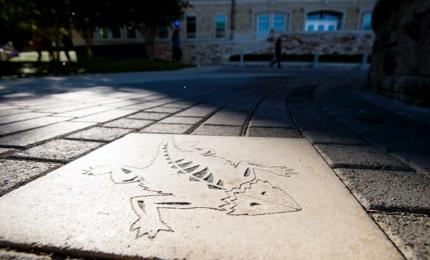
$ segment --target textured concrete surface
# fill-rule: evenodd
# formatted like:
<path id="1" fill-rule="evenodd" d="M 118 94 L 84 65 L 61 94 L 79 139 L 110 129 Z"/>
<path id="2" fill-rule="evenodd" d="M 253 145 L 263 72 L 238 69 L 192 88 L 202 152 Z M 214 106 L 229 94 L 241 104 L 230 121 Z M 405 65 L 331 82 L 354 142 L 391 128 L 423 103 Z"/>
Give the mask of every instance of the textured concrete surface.
<path id="1" fill-rule="evenodd" d="M 52 170 L 61 166 L 60 164 L 39 162 L 31 161 L 11 160 L 5 159 L 0 159 L 0 196 L 1 196 L 15 188 L 25 184 Z"/>
<path id="2" fill-rule="evenodd" d="M 131 129 L 109 128 L 103 127 L 95 127 L 73 134 L 66 137 L 75 139 L 100 141 L 112 141 L 118 138 L 123 136 L 128 133 L 132 131 Z"/>
<path id="3" fill-rule="evenodd" d="M 97 251 L 99 255 L 132 256 L 170 258 L 240 258 L 375 259 L 401 259 L 399 253 L 310 145 L 304 139 L 280 139 L 191 136 L 178 136 L 131 134 L 31 183 L 4 196 L 0 201 L 0 221 L 6 227 L 0 231 L 1 239 L 27 246 L 37 240 L 37 247 L 77 251 L 84 255 L 86 251 Z"/>
<path id="4" fill-rule="evenodd" d="M 384 153 L 373 147 L 369 146 L 345 145 L 336 145 L 316 144 L 315 146 L 330 166 L 334 168 L 357 168 L 380 169 L 384 169 L 407 170 L 409 167 L 398 160 Z"/>
<path id="5" fill-rule="evenodd" d="M 300 137 L 296 130 L 294 129 L 289 128 L 273 127 L 250 127 L 247 134 L 248 136 L 259 137 L 275 137 L 292 138 L 296 138 Z"/>
<path id="6" fill-rule="evenodd" d="M 101 143 L 94 142 L 70 140 L 59 139 L 57 140 L 51 141 L 41 145 L 36 146 L 32 148 L 24 150 L 20 152 L 14 153 L 14 156 L 22 157 L 27 158 L 32 158 L 52 160 L 69 161 L 77 158 L 101 146 Z"/>
<path id="7" fill-rule="evenodd" d="M 162 133 L 179 134 L 183 134 L 190 130 L 193 126 L 194 125 L 178 124 L 168 124 L 158 123 L 145 128 L 139 132 L 146 133 Z"/>
<path id="8" fill-rule="evenodd" d="M 430 213 L 430 178 L 413 172 L 374 170 L 350 169 L 336 169 L 335 171 L 341 179 L 360 201 L 368 210 L 397 211 L 406 210 L 410 212 L 415 212 Z"/>
<path id="9" fill-rule="evenodd" d="M 134 114 L 128 117 L 128 118 L 135 119 L 152 120 L 158 120 L 166 117 L 170 115 L 167 113 L 154 113 L 142 112 L 140 113 Z"/>
<path id="10" fill-rule="evenodd" d="M 428 215 L 406 214 L 382 214 L 376 213 L 372 215 L 376 221 L 381 227 L 396 244 L 404 255 L 409 259 L 428 259 L 430 254 L 430 218 Z"/>
<path id="11" fill-rule="evenodd" d="M 192 134 L 197 135 L 207 135 L 226 136 L 240 136 L 242 131 L 242 127 L 232 126 L 228 126 L 208 125 L 202 125 L 194 131 L 193 132 Z"/>
<path id="12" fill-rule="evenodd" d="M 141 129 L 147 126 L 148 125 L 153 123 L 153 121 L 151 120 L 141 120 L 126 118 L 122 118 L 105 124 L 103 126 L 107 127 L 120 128 L 140 129 Z"/>
<path id="13" fill-rule="evenodd" d="M 0 259 L 7 260 L 49 260 L 54 259 L 47 255 L 39 255 L 26 253 L 18 252 L 7 250 L 1 250 L 0 248 Z"/>

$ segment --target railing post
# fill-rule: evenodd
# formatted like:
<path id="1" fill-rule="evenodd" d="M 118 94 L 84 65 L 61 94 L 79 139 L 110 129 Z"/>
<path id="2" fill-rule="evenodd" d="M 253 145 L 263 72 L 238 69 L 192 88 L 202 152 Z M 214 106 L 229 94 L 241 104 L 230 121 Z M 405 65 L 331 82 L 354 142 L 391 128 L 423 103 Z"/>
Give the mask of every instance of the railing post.
<path id="1" fill-rule="evenodd" d="M 319 51 L 317 50 L 314 55 L 314 59 L 312 67 L 315 69 L 319 68 Z"/>
<path id="2" fill-rule="evenodd" d="M 243 68 L 244 64 L 244 52 L 242 51 L 240 55 L 240 66 L 242 66 Z"/>
<path id="3" fill-rule="evenodd" d="M 363 54 L 362 61 L 360 66 L 360 70 L 366 70 L 368 65 L 368 53 L 366 50 Z"/>

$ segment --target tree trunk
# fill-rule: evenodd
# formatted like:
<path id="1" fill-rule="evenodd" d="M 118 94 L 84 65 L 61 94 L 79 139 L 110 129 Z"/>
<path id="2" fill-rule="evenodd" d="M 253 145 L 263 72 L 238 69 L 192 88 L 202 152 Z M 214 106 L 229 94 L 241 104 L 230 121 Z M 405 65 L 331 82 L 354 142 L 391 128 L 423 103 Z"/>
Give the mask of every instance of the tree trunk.
<path id="1" fill-rule="evenodd" d="M 144 36 L 145 44 L 145 50 L 149 60 L 154 60 L 155 56 L 155 34 L 153 31 L 149 30 L 139 29 L 140 33 Z"/>
<path id="2" fill-rule="evenodd" d="M 88 59 L 92 59 L 94 56 L 92 49 L 93 37 L 93 35 L 94 34 L 86 32 L 88 33 L 82 33 L 82 37 L 84 40 L 87 53 L 87 55 Z"/>
<path id="3" fill-rule="evenodd" d="M 231 5 L 230 22 L 230 40 L 234 40 L 234 36 L 236 24 L 236 0 L 231 0 Z"/>

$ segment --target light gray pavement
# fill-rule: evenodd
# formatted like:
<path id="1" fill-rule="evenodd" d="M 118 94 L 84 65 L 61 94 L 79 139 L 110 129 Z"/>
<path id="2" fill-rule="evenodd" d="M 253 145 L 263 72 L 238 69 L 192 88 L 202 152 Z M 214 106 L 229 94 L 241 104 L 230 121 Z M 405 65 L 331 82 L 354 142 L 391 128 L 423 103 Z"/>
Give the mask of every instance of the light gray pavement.
<path id="1" fill-rule="evenodd" d="M 63 77 L 54 77 L 0 81 L 0 194 L 4 194 L 129 133 L 136 132 L 145 133 L 305 138 L 309 141 L 405 257 L 409 259 L 430 259 L 430 133 L 429 109 L 415 108 L 379 95 L 363 88 L 366 76 L 364 72 L 341 70 L 273 70 L 257 68 L 202 67 L 171 72 L 128 73 Z M 14 249 L 25 250 L 16 245 L 9 245 Z M 73 255 L 72 251 L 64 255 Z"/>

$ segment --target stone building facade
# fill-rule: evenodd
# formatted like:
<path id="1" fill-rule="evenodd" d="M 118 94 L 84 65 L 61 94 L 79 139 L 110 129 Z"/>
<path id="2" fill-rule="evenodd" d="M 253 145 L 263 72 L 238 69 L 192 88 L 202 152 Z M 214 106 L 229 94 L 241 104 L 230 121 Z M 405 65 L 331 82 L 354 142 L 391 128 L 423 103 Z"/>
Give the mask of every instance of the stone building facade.
<path id="1" fill-rule="evenodd" d="M 375 10 L 373 25 L 375 29 L 376 37 L 370 75 L 370 84 L 375 88 L 387 94 L 420 104 L 430 106 L 430 1 L 416 0 L 400 0 L 396 1 L 382 0 L 377 3 Z"/>
<path id="2" fill-rule="evenodd" d="M 318 51 L 321 54 L 361 55 L 371 53 L 374 36 L 370 26 L 372 13 L 376 0 L 189 0 L 191 6 L 185 10 L 184 16 L 169 27 L 160 28 L 159 36 L 155 38 L 154 57 L 171 60 L 171 39 L 173 28 L 179 27 L 180 31 L 181 45 L 183 52 L 183 62 L 197 64 L 213 64 L 225 62 L 232 56 L 242 53 L 270 53 L 273 46 L 266 41 L 271 29 L 275 30 L 277 36 L 284 35 L 284 54 L 312 54 Z M 94 40 L 94 45 L 125 44 L 141 44 L 145 42 L 143 36 L 129 28 L 118 28 L 115 30 L 99 29 Z"/>
<path id="3" fill-rule="evenodd" d="M 277 36 L 285 34 L 284 49 L 285 54 L 312 54 L 317 51 L 321 54 L 336 54 L 349 55 L 371 53 L 374 36 L 370 26 L 372 11 L 376 0 L 235 0 L 190 0 L 191 7 L 186 10 L 183 18 L 179 22 L 182 47 L 184 55 L 183 60 L 190 63 L 199 64 L 221 63 L 233 55 L 243 53 L 268 53 L 272 47 L 266 40 L 271 29 L 275 29 Z M 171 59 L 170 40 L 171 28 L 157 38 L 155 54 L 158 58 Z"/>

